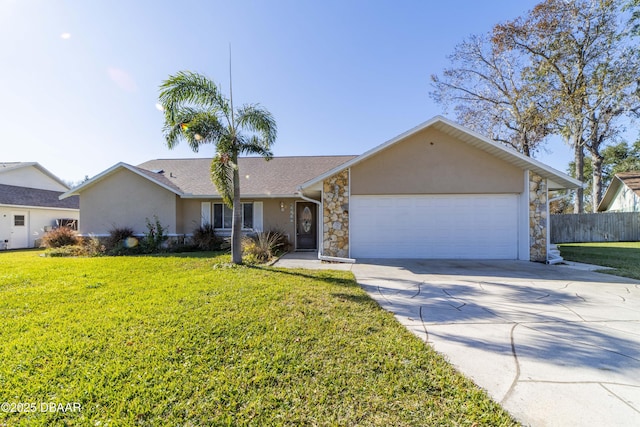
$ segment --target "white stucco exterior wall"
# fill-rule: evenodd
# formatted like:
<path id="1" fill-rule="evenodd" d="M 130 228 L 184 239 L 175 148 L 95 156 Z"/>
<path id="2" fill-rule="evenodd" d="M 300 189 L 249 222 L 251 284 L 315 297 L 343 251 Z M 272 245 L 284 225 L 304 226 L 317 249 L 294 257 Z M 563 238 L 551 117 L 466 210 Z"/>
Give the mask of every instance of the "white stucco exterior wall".
<path id="1" fill-rule="evenodd" d="M 56 209 L 32 207 L 20 206 L 0 206 L 0 250 L 7 249 L 16 249 L 37 247 L 36 243 L 42 236 L 48 227 L 54 226 L 57 219 L 79 219 L 79 211 L 74 209 Z M 25 228 L 14 229 L 13 224 L 13 214 L 18 214 L 25 215 Z M 21 243 L 24 239 L 20 236 L 16 236 L 13 232 L 26 233 L 26 246 Z"/>

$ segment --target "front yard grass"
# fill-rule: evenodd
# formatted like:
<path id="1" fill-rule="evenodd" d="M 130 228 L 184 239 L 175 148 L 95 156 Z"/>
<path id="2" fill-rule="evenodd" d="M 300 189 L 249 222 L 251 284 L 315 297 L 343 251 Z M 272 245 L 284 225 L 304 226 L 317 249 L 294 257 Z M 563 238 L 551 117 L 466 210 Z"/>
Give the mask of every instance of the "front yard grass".
<path id="1" fill-rule="evenodd" d="M 252 267 L 228 267 L 229 256 L 209 253 L 162 256 L 75 258 L 42 258 L 39 251 L 0 252 L 0 404 L 0 425 L 183 426 L 228 425 L 470 425 L 512 425 L 516 422 L 484 393 L 370 299 L 348 272 L 292 270 Z"/>
<path id="2" fill-rule="evenodd" d="M 567 260 L 610 267 L 614 270 L 601 270 L 604 272 L 621 276 L 628 277 L 640 280 L 640 242 L 606 242 L 602 243 L 581 243 L 561 244 L 557 245 L 561 252 L 561 256 Z"/>

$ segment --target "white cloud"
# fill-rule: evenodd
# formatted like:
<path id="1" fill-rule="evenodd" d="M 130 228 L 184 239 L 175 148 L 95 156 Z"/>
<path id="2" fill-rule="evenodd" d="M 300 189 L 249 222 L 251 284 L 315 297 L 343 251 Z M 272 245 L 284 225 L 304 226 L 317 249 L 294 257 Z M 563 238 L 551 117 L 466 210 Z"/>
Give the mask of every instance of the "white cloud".
<path id="1" fill-rule="evenodd" d="M 134 92 L 138 89 L 134 79 L 128 72 L 119 68 L 113 67 L 108 67 L 107 72 L 110 78 L 117 86 L 126 91 L 130 92 Z"/>
<path id="2" fill-rule="evenodd" d="M 71 38 L 71 34 L 67 32 L 63 32 L 65 33 L 61 33 L 60 38 L 61 38 L 65 40 L 67 40 Z"/>

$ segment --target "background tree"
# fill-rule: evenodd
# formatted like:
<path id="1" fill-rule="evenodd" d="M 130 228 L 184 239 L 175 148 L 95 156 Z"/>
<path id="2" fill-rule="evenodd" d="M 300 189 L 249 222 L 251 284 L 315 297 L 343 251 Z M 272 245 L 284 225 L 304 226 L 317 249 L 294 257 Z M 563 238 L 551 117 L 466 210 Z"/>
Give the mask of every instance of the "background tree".
<path id="1" fill-rule="evenodd" d="M 456 47 L 453 54 L 448 56 L 453 66 L 444 70 L 441 77 L 435 75 L 431 77 L 434 89 L 430 94 L 433 99 L 447 108 L 452 106 L 459 122 L 476 131 L 517 150 L 530 157 L 549 133 L 548 119 L 541 113 L 541 106 L 550 104 L 543 92 L 533 90 L 531 83 L 523 80 L 522 76 L 526 66 L 526 59 L 517 50 L 497 49 L 490 36 L 471 36 Z"/>
<path id="2" fill-rule="evenodd" d="M 231 241 L 232 262 L 236 264 L 242 263 L 241 235 L 242 223 L 242 212 L 240 200 L 240 183 L 238 165 L 239 154 L 258 154 L 268 160 L 272 157 L 271 146 L 276 141 L 277 130 L 275 120 L 267 110 L 256 104 L 244 105 L 234 112 L 232 99 L 225 98 L 213 81 L 202 75 L 187 71 L 183 71 L 171 76 L 160 85 L 159 101 L 164 110 L 165 121 L 163 130 L 168 147 L 172 149 L 183 139 L 195 153 L 204 144 L 215 144 L 216 154 L 211 163 L 211 178 L 226 205 L 232 209 L 233 213 Z"/>
<path id="3" fill-rule="evenodd" d="M 602 171 L 603 157 L 601 150 L 606 142 L 618 135 L 622 129 L 618 120 L 623 115 L 636 111 L 638 107 L 637 86 L 640 62 L 637 50 L 630 43 L 628 22 L 621 19 L 622 9 L 625 5 L 622 0 L 545 0 L 534 8 L 528 15 L 494 27 L 493 42 L 496 48 L 508 51 L 516 50 L 527 57 L 529 62 L 526 79 L 534 88 L 548 95 L 547 99 L 554 100 L 544 110 L 551 112 L 548 119 L 555 132 L 563 136 L 574 149 L 575 178 L 584 180 L 584 148 L 591 154 L 594 203 L 594 210 L 602 196 Z M 574 212 L 583 212 L 583 194 L 579 188 Z"/>
<path id="4" fill-rule="evenodd" d="M 605 147 L 602 151 L 603 160 L 602 163 L 602 182 L 604 188 L 608 187 L 615 174 L 623 172 L 636 171 L 640 171 L 640 139 L 633 144 L 623 142 Z M 585 209 L 588 210 L 596 211 L 600 202 L 595 200 L 592 193 L 592 162 L 586 161 L 584 167 L 586 189 L 584 193 L 585 199 Z M 572 199 L 571 195 L 565 192 L 566 197 L 555 203 L 550 209 L 551 213 L 569 213 L 569 209 Z M 575 173 L 575 166 L 574 162 L 570 162 L 567 173 L 573 176 Z M 591 160 L 587 154 L 586 160 Z"/>

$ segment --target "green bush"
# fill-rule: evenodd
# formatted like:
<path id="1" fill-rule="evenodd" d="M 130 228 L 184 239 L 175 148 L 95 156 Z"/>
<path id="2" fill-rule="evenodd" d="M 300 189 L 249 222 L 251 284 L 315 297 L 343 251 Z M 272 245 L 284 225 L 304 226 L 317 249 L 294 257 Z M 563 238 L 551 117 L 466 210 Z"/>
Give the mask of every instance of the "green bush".
<path id="1" fill-rule="evenodd" d="M 164 243 L 168 238 L 166 234 L 169 228 L 162 225 L 157 215 L 154 215 L 153 223 L 149 218 L 146 218 L 146 223 L 147 231 L 142 242 L 142 250 L 146 253 L 156 253 L 161 251 Z"/>
<path id="2" fill-rule="evenodd" d="M 110 231 L 105 243 L 105 251 L 110 255 L 125 255 L 139 252 L 138 244 L 139 240 L 135 237 L 133 228 L 127 227 L 113 227 Z"/>
<path id="3" fill-rule="evenodd" d="M 252 237 L 244 237 L 242 242 L 244 261 L 250 264 L 267 262 L 275 256 L 285 252 L 289 249 L 289 244 L 288 240 L 284 234 L 276 230 L 261 232 Z"/>
<path id="4" fill-rule="evenodd" d="M 66 246 L 71 246 L 75 245 L 80 241 L 75 231 L 68 227 L 58 227 L 44 234 L 41 242 L 41 246 L 45 248 L 60 248 Z"/>
<path id="5" fill-rule="evenodd" d="M 207 223 L 196 228 L 193 232 L 192 242 L 195 247 L 200 250 L 207 251 L 219 250 L 221 247 L 222 239 L 216 235 L 214 228 L 212 224 Z"/>
<path id="6" fill-rule="evenodd" d="M 81 238 L 81 245 L 84 250 L 86 256 L 98 256 L 104 254 L 106 250 L 106 248 L 96 236 L 90 235 L 90 236 Z"/>
<path id="7" fill-rule="evenodd" d="M 47 249 L 47 251 L 45 251 L 45 255 L 49 257 L 74 257 L 85 256 L 87 255 L 86 251 L 84 247 L 79 245 L 69 245 L 67 246 L 55 247 Z"/>

